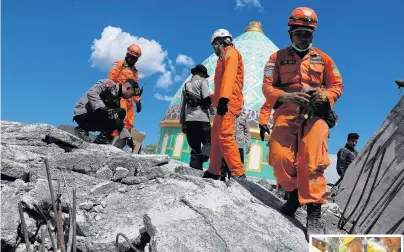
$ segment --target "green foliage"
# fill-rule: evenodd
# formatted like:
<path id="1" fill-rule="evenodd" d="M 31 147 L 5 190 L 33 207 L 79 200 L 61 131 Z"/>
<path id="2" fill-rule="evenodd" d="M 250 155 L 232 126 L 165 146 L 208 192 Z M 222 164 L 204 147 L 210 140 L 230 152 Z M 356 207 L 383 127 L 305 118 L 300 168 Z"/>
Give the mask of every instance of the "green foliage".
<path id="1" fill-rule="evenodd" d="M 147 154 L 155 154 L 157 150 L 157 145 L 155 144 L 149 144 L 145 146 L 142 146 L 142 151 Z"/>

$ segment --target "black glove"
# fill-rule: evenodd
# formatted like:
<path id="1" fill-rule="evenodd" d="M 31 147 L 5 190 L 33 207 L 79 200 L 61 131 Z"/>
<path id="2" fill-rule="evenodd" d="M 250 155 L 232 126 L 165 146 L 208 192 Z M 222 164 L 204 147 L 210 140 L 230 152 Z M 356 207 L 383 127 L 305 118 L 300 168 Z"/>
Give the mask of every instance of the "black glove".
<path id="1" fill-rule="evenodd" d="M 227 103 L 228 105 L 229 99 L 227 98 L 220 98 L 218 103 L 217 110 L 217 114 L 221 116 L 223 116 L 228 112 L 228 108 Z"/>
<path id="2" fill-rule="evenodd" d="M 129 138 L 126 139 L 126 145 L 128 145 L 132 150 L 133 151 L 135 147 L 133 140 L 130 136 Z"/>
<path id="3" fill-rule="evenodd" d="M 141 112 L 142 106 L 140 100 L 137 104 L 136 102 L 136 110 L 137 108 L 136 112 L 138 113 Z"/>
<path id="4" fill-rule="evenodd" d="M 100 108 L 99 110 L 107 115 L 109 119 L 114 119 L 118 118 L 118 115 L 116 111 L 114 110 L 116 109 L 110 109 L 106 107 L 102 107 L 104 108 Z"/>
<path id="5" fill-rule="evenodd" d="M 262 141 L 264 141 L 265 136 L 265 132 L 267 132 L 269 135 L 270 133 L 269 129 L 267 125 L 259 124 L 260 132 L 260 136 Z"/>

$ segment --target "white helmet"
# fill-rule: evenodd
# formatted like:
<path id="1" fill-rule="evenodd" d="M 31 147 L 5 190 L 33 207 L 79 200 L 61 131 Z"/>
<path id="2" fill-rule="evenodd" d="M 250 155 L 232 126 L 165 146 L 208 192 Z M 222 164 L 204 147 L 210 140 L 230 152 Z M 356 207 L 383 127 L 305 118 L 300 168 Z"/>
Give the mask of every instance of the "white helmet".
<path id="1" fill-rule="evenodd" d="M 232 40 L 232 34 L 231 36 L 230 32 L 225 29 L 220 29 L 216 30 L 213 34 L 211 38 L 211 42 L 212 44 L 214 40 L 219 37 L 230 37 Z"/>

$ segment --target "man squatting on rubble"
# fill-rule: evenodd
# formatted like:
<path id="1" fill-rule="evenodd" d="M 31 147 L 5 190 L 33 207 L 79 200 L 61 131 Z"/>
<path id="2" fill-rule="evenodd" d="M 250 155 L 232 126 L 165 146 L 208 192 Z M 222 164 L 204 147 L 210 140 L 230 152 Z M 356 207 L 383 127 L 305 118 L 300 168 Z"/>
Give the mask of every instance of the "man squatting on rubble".
<path id="1" fill-rule="evenodd" d="M 313 33 L 317 25 L 317 15 L 311 8 L 300 7 L 292 11 L 288 21 L 289 33 L 292 45 L 278 51 L 271 55 L 264 69 L 264 78 L 262 90 L 267 101 L 274 109 L 274 126 L 269 142 L 268 162 L 273 168 L 277 181 L 289 194 L 289 198 L 282 208 L 282 212 L 287 215 L 293 216 L 300 205 L 307 204 L 307 235 L 316 234 L 324 234 L 324 225 L 321 219 L 321 205 L 325 203 L 326 182 L 324 175 L 324 171 L 330 163 L 327 151 L 327 139 L 329 135 L 329 129 L 335 125 L 337 118 L 332 110 L 335 103 L 342 94 L 343 87 L 341 75 L 332 59 L 318 48 L 312 47 Z"/>
<path id="2" fill-rule="evenodd" d="M 138 82 L 138 71 L 135 65 L 142 54 L 141 48 L 137 44 L 132 44 L 127 48 L 127 52 L 124 60 L 119 60 L 113 63 L 109 73 L 108 78 L 118 84 L 122 84 L 128 79 L 132 79 Z M 134 108 L 134 104 L 136 104 L 136 112 L 140 114 L 142 107 L 141 100 L 141 96 L 143 92 L 143 87 L 139 93 L 135 96 L 128 98 L 121 97 L 120 102 L 120 107 L 125 110 L 126 114 L 125 119 L 123 120 L 125 128 L 130 132 L 134 126 L 134 121 L 135 115 Z M 108 139 L 112 144 L 117 143 L 119 133 L 116 129 Z"/>
<path id="3" fill-rule="evenodd" d="M 182 126 L 182 132 L 186 134 L 189 145 L 191 149 L 191 154 L 190 167 L 200 170 L 203 170 L 203 163 L 209 160 L 209 157 L 211 145 L 211 128 L 209 110 L 213 115 L 212 111 L 213 109 L 211 105 L 212 103 L 210 95 L 209 85 L 207 79 L 209 76 L 206 67 L 200 64 L 191 70 L 192 78 L 190 81 L 185 83 L 182 92 L 180 119 L 180 123 Z"/>
<path id="4" fill-rule="evenodd" d="M 243 109 L 240 115 L 237 117 L 235 127 L 235 136 L 238 148 L 240 155 L 241 161 L 244 165 L 244 143 L 246 146 L 246 154 L 249 154 L 251 150 L 251 134 L 249 125 L 248 120 L 248 114 L 247 114 L 245 109 Z M 226 162 L 223 157 L 222 162 L 221 172 L 221 176 L 220 180 L 225 182 L 226 175 L 229 179 L 230 177 L 230 173 Z"/>
<path id="5" fill-rule="evenodd" d="M 217 110 L 213 120 L 213 124 L 211 136 L 211 140 L 210 163 L 208 169 L 204 172 L 203 177 L 205 178 L 220 179 L 222 158 L 226 161 L 232 177 L 236 179 L 246 179 L 244 170 L 244 166 L 241 160 L 234 133 L 236 118 L 240 115 L 243 105 L 243 93 L 242 93 L 244 78 L 244 69 L 242 57 L 238 50 L 234 47 L 231 34 L 226 29 L 219 29 L 212 34 L 211 43 L 213 47 L 215 54 L 219 57 L 216 65 L 214 83 L 214 92 L 212 95 L 212 104 Z"/>
<path id="6" fill-rule="evenodd" d="M 128 79 L 122 84 L 117 84 L 113 81 L 109 79 L 101 79 L 85 93 L 78 101 L 75 106 L 73 120 L 77 122 L 78 126 L 74 129 L 83 140 L 87 140 L 89 131 L 101 131 L 93 143 L 104 144 L 109 144 L 108 138 L 115 129 L 119 132 L 119 138 L 124 141 L 126 141 L 126 144 L 133 149 L 134 147 L 130 132 L 124 126 L 124 120 L 126 113 L 124 109 L 120 108 L 120 98 L 129 99 L 140 94 L 140 89 L 137 82 L 132 79 Z"/>

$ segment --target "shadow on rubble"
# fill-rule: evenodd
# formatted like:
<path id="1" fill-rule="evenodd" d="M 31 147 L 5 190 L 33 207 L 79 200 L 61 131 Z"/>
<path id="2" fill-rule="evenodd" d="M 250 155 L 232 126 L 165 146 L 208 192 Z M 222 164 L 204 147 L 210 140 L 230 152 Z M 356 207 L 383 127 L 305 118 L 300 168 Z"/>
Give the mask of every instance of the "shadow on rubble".
<path id="1" fill-rule="evenodd" d="M 290 220 L 290 222 L 300 229 L 306 234 L 307 229 L 306 228 L 300 221 L 295 218 L 293 218 L 283 214 L 280 210 L 284 203 L 280 200 L 274 195 L 269 191 L 260 186 L 253 182 L 246 180 L 237 180 L 237 182 L 247 190 L 255 197 L 264 204 L 272 208 L 280 213 L 288 219 Z"/>

